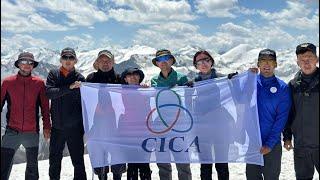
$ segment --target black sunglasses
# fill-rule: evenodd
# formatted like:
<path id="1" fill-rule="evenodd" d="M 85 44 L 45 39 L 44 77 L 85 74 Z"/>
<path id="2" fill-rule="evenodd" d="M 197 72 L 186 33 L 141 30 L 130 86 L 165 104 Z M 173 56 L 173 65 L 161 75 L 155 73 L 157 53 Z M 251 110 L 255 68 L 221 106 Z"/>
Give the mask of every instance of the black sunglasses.
<path id="1" fill-rule="evenodd" d="M 66 60 L 70 60 L 71 61 L 75 60 L 75 57 L 73 56 L 64 55 L 63 54 L 62 59 Z"/>

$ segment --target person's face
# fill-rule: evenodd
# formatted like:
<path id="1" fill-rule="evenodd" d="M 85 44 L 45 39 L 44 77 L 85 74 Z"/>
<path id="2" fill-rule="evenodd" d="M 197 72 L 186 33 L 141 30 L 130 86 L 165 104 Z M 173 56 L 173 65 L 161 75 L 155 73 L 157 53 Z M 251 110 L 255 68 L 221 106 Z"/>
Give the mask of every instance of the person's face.
<path id="1" fill-rule="evenodd" d="M 173 59 L 171 57 L 169 60 L 165 61 L 156 61 L 156 65 L 162 70 L 160 71 L 168 71 L 170 70 L 173 63 Z"/>
<path id="2" fill-rule="evenodd" d="M 77 62 L 74 56 L 66 55 L 65 55 L 61 57 L 60 61 L 62 65 L 62 67 L 66 69 L 68 71 L 69 71 L 73 70 L 76 63 Z"/>
<path id="3" fill-rule="evenodd" d="M 139 82 L 140 78 L 139 74 L 135 73 L 131 74 L 126 75 L 125 80 L 129 85 L 137 85 L 141 84 Z"/>
<path id="4" fill-rule="evenodd" d="M 101 55 L 97 61 L 98 62 L 98 66 L 99 70 L 104 71 L 102 72 L 107 72 L 111 70 L 114 64 L 114 60 L 112 59 L 111 59 L 105 55 Z"/>
<path id="5" fill-rule="evenodd" d="M 260 72 L 264 77 L 270 77 L 274 75 L 274 71 L 277 65 L 276 60 L 275 62 L 272 58 L 268 57 L 264 57 L 259 60 L 258 65 Z"/>
<path id="6" fill-rule="evenodd" d="M 210 72 L 211 70 L 211 68 L 213 63 L 210 57 L 205 54 L 199 54 L 196 58 L 196 67 L 201 73 L 205 73 L 205 74 Z"/>
<path id="7" fill-rule="evenodd" d="M 20 70 L 23 74 L 30 74 L 32 71 L 34 66 L 34 62 L 29 60 L 20 60 L 18 64 L 18 66 Z"/>
<path id="8" fill-rule="evenodd" d="M 317 56 L 310 51 L 308 51 L 302 54 L 298 54 L 297 57 L 297 63 L 298 65 L 301 69 L 303 73 L 307 75 L 311 74 L 316 70 L 317 66 L 318 60 Z"/>

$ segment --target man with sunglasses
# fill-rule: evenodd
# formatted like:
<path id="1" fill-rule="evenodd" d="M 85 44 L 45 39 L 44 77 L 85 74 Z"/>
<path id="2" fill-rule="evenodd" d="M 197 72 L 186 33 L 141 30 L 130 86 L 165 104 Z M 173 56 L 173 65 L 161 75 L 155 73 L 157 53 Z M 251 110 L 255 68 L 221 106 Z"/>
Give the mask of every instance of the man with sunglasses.
<path id="1" fill-rule="evenodd" d="M 184 75 L 174 70 L 172 67 L 176 60 L 169 50 L 163 49 L 162 50 L 158 50 L 156 53 L 156 57 L 151 62 L 161 70 L 159 74 L 151 79 L 151 86 L 154 87 L 173 87 L 177 85 L 180 86 L 186 85 L 188 81 L 187 76 Z M 192 176 L 190 168 L 190 164 L 176 163 L 176 165 L 178 172 L 178 176 L 179 180 L 191 180 Z M 159 167 L 159 172 L 160 180 L 172 180 L 172 171 L 171 164 L 169 163 L 157 163 L 158 169 Z"/>
<path id="2" fill-rule="evenodd" d="M 6 78 L 3 81 L 1 89 L 1 113 L 6 100 L 7 102 L 7 121 L 6 130 L 1 142 L 1 179 L 6 180 L 8 179 L 11 171 L 14 154 L 21 144 L 25 147 L 26 151 L 27 163 L 25 174 L 25 179 L 39 179 L 38 166 L 39 127 L 39 107 L 41 107 L 41 111 L 43 124 L 43 133 L 46 140 L 50 137 L 50 131 L 51 127 L 49 109 L 49 101 L 45 94 L 45 85 L 43 80 L 37 77 L 31 75 L 33 69 L 38 66 L 38 62 L 34 60 L 33 54 L 28 52 L 19 53 L 18 59 L 14 64 L 19 70 L 17 74 Z"/>
<path id="3" fill-rule="evenodd" d="M 274 71 L 277 65 L 276 51 L 269 49 L 264 49 L 259 52 L 258 61 L 258 66 L 260 73 L 257 77 L 257 99 L 259 120 L 262 144 L 260 151 L 264 159 L 264 166 L 251 164 L 247 164 L 246 169 L 246 176 L 248 180 L 255 180 L 260 179 L 271 180 L 275 180 L 279 179 L 281 168 L 281 158 L 282 154 L 281 137 L 281 133 L 284 128 L 287 121 L 291 105 L 291 97 L 289 88 L 287 84 L 275 76 Z M 254 68 L 249 70 L 254 72 Z"/>
<path id="4" fill-rule="evenodd" d="M 74 179 L 81 180 L 87 179 L 85 170 L 83 154 L 84 154 L 84 146 L 83 137 L 84 131 L 83 126 L 81 102 L 80 89 L 81 82 L 85 81 L 85 79 L 74 67 L 78 60 L 75 51 L 71 48 L 67 47 L 61 51 L 61 59 L 60 57 L 61 68 L 50 70 L 46 83 L 46 93 L 48 98 L 51 99 L 51 107 L 52 125 L 50 145 L 49 152 L 50 150 L 49 161 L 49 175 L 51 180 L 56 180 L 60 179 L 61 166 L 61 162 L 63 155 L 63 151 L 66 142 L 74 168 Z"/>
<path id="5" fill-rule="evenodd" d="M 292 91 L 293 104 L 286 127 L 283 133 L 284 146 L 288 151 L 293 149 L 292 140 L 292 135 L 294 138 L 294 166 L 296 174 L 296 178 L 299 180 L 305 179 L 306 180 L 312 180 L 313 178 L 315 167 L 319 174 L 319 71 L 319 67 L 316 66 L 319 61 L 316 51 L 316 45 L 309 43 L 302 43 L 296 47 L 297 64 L 301 68 L 296 74 L 294 78 L 290 81 L 289 86 Z"/>

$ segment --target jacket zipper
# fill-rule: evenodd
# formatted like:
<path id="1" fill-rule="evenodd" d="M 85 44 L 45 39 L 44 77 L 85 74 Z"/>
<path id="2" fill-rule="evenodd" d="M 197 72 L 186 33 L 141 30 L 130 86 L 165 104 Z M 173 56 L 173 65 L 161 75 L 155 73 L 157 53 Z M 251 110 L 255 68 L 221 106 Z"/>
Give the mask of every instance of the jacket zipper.
<path id="1" fill-rule="evenodd" d="M 22 130 L 23 132 L 24 122 L 24 114 L 25 110 L 24 112 L 25 98 L 25 79 L 23 79 L 24 83 L 24 88 L 23 101 L 23 119 L 22 126 Z"/>

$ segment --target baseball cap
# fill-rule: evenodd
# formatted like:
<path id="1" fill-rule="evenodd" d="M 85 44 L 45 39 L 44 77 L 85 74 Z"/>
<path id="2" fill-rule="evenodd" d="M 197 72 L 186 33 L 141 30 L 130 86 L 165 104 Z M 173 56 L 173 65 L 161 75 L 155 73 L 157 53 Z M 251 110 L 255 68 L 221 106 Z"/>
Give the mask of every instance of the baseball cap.
<path id="1" fill-rule="evenodd" d="M 304 52 L 310 51 L 314 54 L 316 55 L 316 46 L 314 44 L 310 43 L 301 43 L 303 44 L 299 44 L 296 48 L 296 55 L 306 53 Z"/>
<path id="2" fill-rule="evenodd" d="M 260 51 L 258 57 L 258 61 L 259 61 L 263 58 L 267 57 L 271 57 L 275 62 L 277 58 L 276 56 L 276 52 L 274 50 L 268 49 L 264 49 Z"/>
<path id="3" fill-rule="evenodd" d="M 97 62 L 98 64 L 97 60 L 103 55 L 104 55 L 113 60 L 114 60 L 114 55 L 108 50 L 101 50 L 100 52 L 99 50 L 98 56 L 94 62 L 93 67 L 95 67 L 93 68 L 97 70 L 99 69 L 98 66 Z"/>

